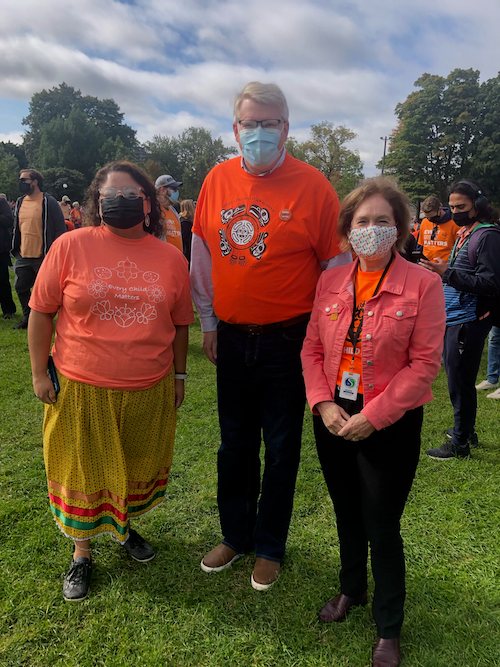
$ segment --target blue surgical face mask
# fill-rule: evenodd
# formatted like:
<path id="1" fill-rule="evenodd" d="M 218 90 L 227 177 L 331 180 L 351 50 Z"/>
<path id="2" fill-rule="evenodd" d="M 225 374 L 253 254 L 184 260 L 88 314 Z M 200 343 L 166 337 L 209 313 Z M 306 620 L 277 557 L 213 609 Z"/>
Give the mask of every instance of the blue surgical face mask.
<path id="1" fill-rule="evenodd" d="M 269 167 L 280 157 L 280 151 L 278 148 L 281 137 L 281 130 L 277 129 L 263 129 L 260 125 L 256 129 L 248 130 L 240 130 L 239 134 L 243 156 L 253 167 Z"/>
<path id="2" fill-rule="evenodd" d="M 169 197 L 170 200 L 174 202 L 178 200 L 179 196 L 179 191 L 177 190 L 173 191 L 171 191 L 171 193 Z"/>

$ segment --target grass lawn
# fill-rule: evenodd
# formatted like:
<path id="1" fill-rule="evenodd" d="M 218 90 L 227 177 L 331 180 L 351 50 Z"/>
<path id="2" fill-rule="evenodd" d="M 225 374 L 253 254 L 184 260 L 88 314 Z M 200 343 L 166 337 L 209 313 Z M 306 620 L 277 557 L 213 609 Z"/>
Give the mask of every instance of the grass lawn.
<path id="1" fill-rule="evenodd" d="M 72 543 L 57 530 L 48 507 L 41 438 L 42 404 L 33 396 L 25 331 L 12 331 L 12 322 L 0 319 L 0 667 L 146 667 L 160 665 L 179 667 L 368 666 L 376 632 L 369 607 L 355 609 L 344 623 L 328 627 L 317 622 L 317 613 L 326 600 L 338 593 L 339 552 L 332 507 L 316 456 L 309 413 L 305 418 L 303 449 L 288 549 L 280 580 L 271 590 L 260 594 L 251 588 L 252 557 L 246 556 L 228 571 L 207 576 L 198 565 L 204 553 L 220 541 L 216 496 L 216 454 L 219 443 L 214 370 L 201 352 L 199 324 L 192 326 L 185 403 L 180 410 L 173 469 L 165 503 L 134 524 L 155 548 L 158 557 L 147 565 L 134 562 L 109 536 L 93 541 L 94 569 L 90 597 L 80 605 L 62 600 L 61 582 L 71 560 Z M 486 392 L 480 392 L 477 428 L 480 442 L 471 459 L 440 462 L 422 456 L 402 524 L 407 560 L 407 599 L 402 641 L 403 667 L 498 667 L 500 663 L 500 508 L 498 402 L 486 399 Z M 445 429 L 453 423 L 443 371 L 435 382 L 435 400 L 426 407 L 421 450 L 443 443 Z M 485 378 L 484 357 L 479 378 Z"/>

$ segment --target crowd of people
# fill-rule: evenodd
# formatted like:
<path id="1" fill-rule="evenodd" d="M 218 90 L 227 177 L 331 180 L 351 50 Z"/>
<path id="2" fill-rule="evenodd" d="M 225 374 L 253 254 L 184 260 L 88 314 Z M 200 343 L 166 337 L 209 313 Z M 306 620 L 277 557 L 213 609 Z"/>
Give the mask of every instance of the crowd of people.
<path id="1" fill-rule="evenodd" d="M 1 267 L 7 266 L 9 225 L 13 226 L 16 288 L 24 316 L 14 328 L 27 328 L 35 394 L 46 404 L 43 435 L 50 508 L 60 530 L 74 542 L 74 554 L 62 588 L 65 600 L 80 601 L 88 596 L 92 573 L 91 539 L 109 532 L 137 562 L 147 562 L 156 555 L 153 548 L 129 523 L 162 502 L 171 469 L 177 408 L 183 403 L 189 326 L 193 321 L 192 299 L 202 325 L 204 353 L 217 368 L 217 394 L 221 441 L 217 457 L 217 496 L 222 538 L 200 561 L 203 572 L 216 573 L 229 568 L 246 553 L 256 554 L 250 585 L 257 591 L 269 590 L 280 574 L 292 512 L 306 400 L 312 412 L 318 456 L 335 513 L 341 560 L 339 593 L 323 605 L 318 618 L 325 623 L 341 622 L 353 607 L 368 603 L 368 551 L 375 583 L 372 608 L 378 636 L 371 656 L 373 667 L 397 667 L 405 598 L 405 559 L 399 524 L 419 461 L 424 404 L 432 400 L 431 386 L 444 360 L 455 421 L 444 444 L 426 452 L 433 459 L 467 458 L 478 440 L 475 428 L 477 390 L 494 389 L 491 398 L 499 398 L 500 328 L 497 303 L 500 293 L 498 212 L 491 207 L 479 182 L 465 178 L 450 185 L 449 209 L 433 196 L 421 205 L 426 217 L 410 240 L 410 202 L 392 181 L 379 177 L 365 180 L 340 203 L 331 183 L 315 168 L 290 156 L 284 147 L 289 132 L 288 105 L 276 84 L 248 83 L 235 100 L 233 130 L 242 155 L 215 166 L 205 180 L 196 207 L 188 199 L 175 209 L 182 182 L 163 174 L 154 183 L 140 167 L 128 162 L 109 163 L 95 175 L 82 208 L 66 196 L 59 202 L 43 191 L 43 174 L 33 169 L 22 170 L 12 224 L 0 201 Z M 475 386 L 484 342 L 490 330 L 487 379 Z M 1 304 L 6 318 L 16 312 L 3 287 Z M 266 451 L 261 475 L 261 439 Z"/>

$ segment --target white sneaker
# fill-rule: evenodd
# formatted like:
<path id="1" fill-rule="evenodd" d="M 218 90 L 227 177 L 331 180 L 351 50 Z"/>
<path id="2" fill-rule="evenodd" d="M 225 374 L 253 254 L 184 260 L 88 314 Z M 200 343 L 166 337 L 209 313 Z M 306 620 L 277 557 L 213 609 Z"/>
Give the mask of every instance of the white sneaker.
<path id="1" fill-rule="evenodd" d="M 476 385 L 476 390 L 486 390 L 495 389 L 499 387 L 499 383 L 498 382 L 494 383 L 490 383 L 489 381 L 485 380 L 480 383 L 480 384 Z"/>
<path id="2" fill-rule="evenodd" d="M 500 389 L 495 389 L 497 390 L 492 393 L 487 395 L 487 398 L 496 399 L 500 399 Z"/>

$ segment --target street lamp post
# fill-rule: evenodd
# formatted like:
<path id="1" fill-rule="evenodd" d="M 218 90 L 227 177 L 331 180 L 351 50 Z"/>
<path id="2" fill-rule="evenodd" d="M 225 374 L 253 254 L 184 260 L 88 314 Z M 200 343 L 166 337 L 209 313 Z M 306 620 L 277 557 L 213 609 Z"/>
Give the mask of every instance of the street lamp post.
<path id="1" fill-rule="evenodd" d="M 380 137 L 380 139 L 384 141 L 384 145 L 383 158 L 381 174 L 382 176 L 384 173 L 385 164 L 386 150 L 386 146 L 387 142 L 389 139 L 390 138 L 386 136 L 384 137 Z"/>

